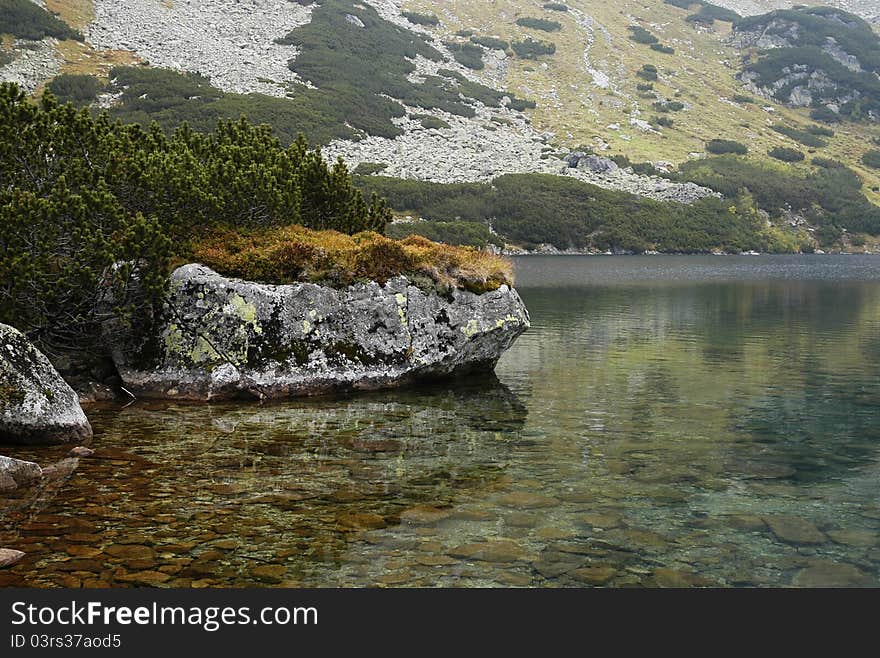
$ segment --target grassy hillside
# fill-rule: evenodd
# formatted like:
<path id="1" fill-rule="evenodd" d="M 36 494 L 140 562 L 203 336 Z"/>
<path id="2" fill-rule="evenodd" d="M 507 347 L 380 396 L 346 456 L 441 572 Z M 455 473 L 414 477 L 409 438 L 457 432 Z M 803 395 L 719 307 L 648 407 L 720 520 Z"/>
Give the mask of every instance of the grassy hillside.
<path id="1" fill-rule="evenodd" d="M 696 1 L 685 9 L 657 0 L 625 0 L 608 4 L 574 0 L 565 1 L 568 11 L 547 10 L 539 0 L 498 0 L 494 2 L 449 0 L 437 14 L 441 22 L 429 30 L 443 39 L 455 38 L 456 31 L 468 30 L 479 36 L 492 36 L 511 42 L 530 37 L 553 40 L 557 51 L 535 62 L 509 56 L 501 76 L 494 71 L 477 73 L 509 90 L 536 99 L 537 107 L 530 115 L 536 128 L 555 132 L 558 145 L 571 148 L 582 145 L 607 148 L 606 154 L 625 154 L 633 161 L 658 161 L 685 162 L 704 152 L 707 141 L 719 138 L 747 143 L 751 158 L 763 162 L 772 148 L 802 146 L 775 128 L 781 125 L 801 132 L 813 124 L 808 109 L 790 109 L 780 103 L 753 97 L 736 77 L 742 70 L 741 52 L 729 44 L 732 26 L 721 11 L 711 24 L 687 19 L 701 11 Z M 858 122 L 844 122 L 822 148 L 811 147 L 818 156 L 847 162 L 864 179 L 866 195 L 880 203 L 880 171 L 866 166 L 860 160 L 880 135 L 879 126 Z M 561 28 L 548 34 L 516 24 L 521 17 L 543 17 L 561 23 Z M 656 37 L 656 43 L 642 43 L 633 38 L 636 27 Z M 413 0 L 404 6 L 414 11 L 426 11 L 436 3 Z M 657 68 L 656 81 L 638 75 L 645 65 Z M 655 129 L 648 131 L 631 124 L 632 119 L 647 121 Z M 685 106 L 677 111 L 657 111 L 673 102 Z M 672 55 L 651 48 L 658 44 L 674 49 Z"/>

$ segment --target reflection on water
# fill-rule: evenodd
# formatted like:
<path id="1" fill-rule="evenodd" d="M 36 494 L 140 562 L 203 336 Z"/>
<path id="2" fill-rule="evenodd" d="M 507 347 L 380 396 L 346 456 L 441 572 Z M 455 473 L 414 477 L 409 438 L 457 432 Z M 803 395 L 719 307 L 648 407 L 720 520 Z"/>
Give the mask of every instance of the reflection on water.
<path id="1" fill-rule="evenodd" d="M 0 584 L 35 586 L 202 586 L 295 585 L 308 586 L 877 585 L 880 563 L 880 259 L 853 257 L 709 258 L 598 258 L 533 257 L 518 259 L 518 285 L 534 324 L 499 364 L 496 378 L 449 382 L 425 389 L 268 405 L 190 406 L 158 403 L 92 411 L 99 459 L 87 459 L 47 510 L 32 519 L 7 518 L 0 543 L 27 551 L 26 561 L 0 574 Z M 49 447 L 18 455 L 48 461 L 63 452 Z"/>

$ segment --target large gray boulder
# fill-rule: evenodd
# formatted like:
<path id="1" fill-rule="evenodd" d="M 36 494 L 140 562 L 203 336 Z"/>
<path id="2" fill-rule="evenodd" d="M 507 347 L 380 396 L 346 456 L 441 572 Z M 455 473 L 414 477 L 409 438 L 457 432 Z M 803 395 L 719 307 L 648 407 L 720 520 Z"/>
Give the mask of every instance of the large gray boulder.
<path id="1" fill-rule="evenodd" d="M 436 291 L 426 292 L 400 276 L 382 285 L 373 281 L 338 289 L 312 284 L 268 285 L 227 278 L 198 263 L 182 266 L 173 273 L 161 320 L 146 340 L 124 336 L 114 344 L 114 360 L 127 389 L 140 396 L 204 400 L 241 397 L 278 398 L 320 394 L 335 391 L 385 388 L 471 370 L 491 370 L 502 354 L 529 325 L 528 312 L 516 291 L 507 286 L 480 295 L 456 289 L 443 296 Z"/>
<path id="2" fill-rule="evenodd" d="M 92 429 L 80 405 L 78 396 L 56 371 L 45 355 L 38 350 L 17 330 L 11 326 L 0 324 L 0 443 L 38 444 L 82 442 L 92 437 Z"/>

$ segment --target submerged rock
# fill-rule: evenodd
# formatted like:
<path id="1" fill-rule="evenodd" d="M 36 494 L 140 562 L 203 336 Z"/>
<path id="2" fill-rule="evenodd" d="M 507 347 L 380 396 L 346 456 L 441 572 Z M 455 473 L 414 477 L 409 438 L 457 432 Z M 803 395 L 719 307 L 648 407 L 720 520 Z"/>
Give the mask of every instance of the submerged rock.
<path id="1" fill-rule="evenodd" d="M 20 460 L 0 455 L 0 492 L 5 492 L 14 490 L 20 487 L 28 486 L 42 477 L 42 470 L 40 466 L 33 462 Z"/>
<path id="2" fill-rule="evenodd" d="M 762 517 L 776 538 L 783 542 L 796 545 L 814 545 L 821 544 L 827 541 L 827 537 L 810 521 L 802 518 L 785 515 L 775 515 Z"/>
<path id="3" fill-rule="evenodd" d="M 796 587 L 813 588 L 838 588 L 877 587 L 877 582 L 871 575 L 864 572 L 853 565 L 845 563 L 839 563 L 828 560 L 816 560 L 813 564 L 798 573 L 793 579 L 793 583 Z"/>
<path id="4" fill-rule="evenodd" d="M 472 370 L 491 370 L 503 352 L 529 327 L 529 315 L 517 292 L 506 285 L 482 295 L 456 289 L 446 295 L 421 290 L 404 277 L 393 278 L 383 285 L 373 281 L 338 289 L 307 283 L 268 285 L 227 278 L 202 265 L 189 264 L 173 272 L 162 318 L 148 339 L 124 338 L 114 346 L 114 360 L 126 387 L 141 396 L 204 400 L 250 396 L 262 399 L 320 394 L 334 391 L 381 389 Z"/>
<path id="5" fill-rule="evenodd" d="M 0 568 L 11 566 L 17 563 L 25 556 L 24 552 L 12 549 L 0 548 Z"/>
<path id="6" fill-rule="evenodd" d="M 45 355 L 38 350 L 16 329 L 7 325 L 0 324 L 0 443 L 36 444 L 78 442 L 92 438 L 92 429 L 79 403 L 78 396 L 53 367 Z"/>

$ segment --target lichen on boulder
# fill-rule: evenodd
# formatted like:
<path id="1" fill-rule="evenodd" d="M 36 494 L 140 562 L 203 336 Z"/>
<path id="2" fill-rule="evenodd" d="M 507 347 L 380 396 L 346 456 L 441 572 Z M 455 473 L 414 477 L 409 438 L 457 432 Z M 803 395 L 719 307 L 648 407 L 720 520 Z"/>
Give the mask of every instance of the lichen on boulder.
<path id="1" fill-rule="evenodd" d="M 79 403 L 78 396 L 57 372 L 47 358 L 16 329 L 0 323 L 0 443 L 39 444 L 82 442 L 91 438 L 92 429 Z"/>
<path id="2" fill-rule="evenodd" d="M 336 391 L 380 389 L 478 369 L 489 370 L 529 324 L 528 313 L 517 292 L 506 284 L 481 294 L 455 289 L 443 293 L 418 287 L 406 277 L 398 276 L 381 283 L 372 281 L 336 288 L 310 283 L 270 285 L 225 277 L 202 264 L 187 264 L 174 271 L 159 321 L 146 338 L 129 333 L 115 340 L 114 360 L 126 387 L 139 396 L 205 400 L 242 397 L 279 398 L 319 394 Z"/>

